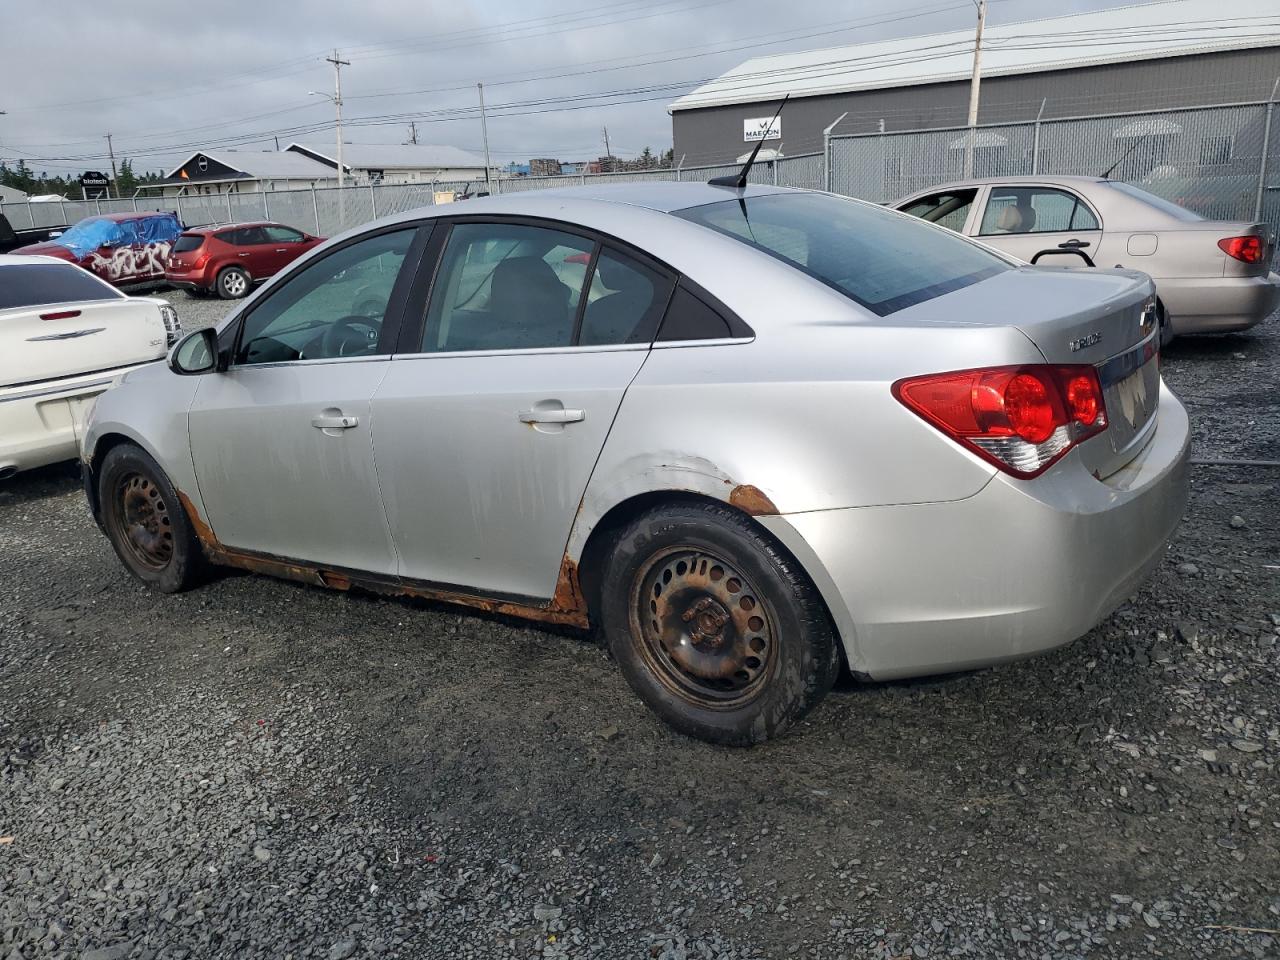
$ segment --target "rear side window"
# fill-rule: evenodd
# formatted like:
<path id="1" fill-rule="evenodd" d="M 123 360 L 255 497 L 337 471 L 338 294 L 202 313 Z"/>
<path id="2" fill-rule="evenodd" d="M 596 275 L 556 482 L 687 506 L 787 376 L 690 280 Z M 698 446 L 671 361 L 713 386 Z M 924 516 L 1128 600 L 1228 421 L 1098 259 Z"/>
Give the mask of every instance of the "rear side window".
<path id="1" fill-rule="evenodd" d="M 681 210 L 675 214 L 763 251 L 830 286 L 872 312 L 882 316 L 986 279 L 1011 268 L 1004 259 L 952 233 L 935 230 L 901 214 L 855 201 L 814 193 L 786 193 L 734 199 Z"/>
<path id="2" fill-rule="evenodd" d="M 674 293 L 657 337 L 658 341 L 704 340 L 729 338 L 732 334 L 729 322 L 715 309 L 683 287 L 679 287 Z"/>
<path id="3" fill-rule="evenodd" d="M 577 345 L 637 344 L 651 342 L 671 293 L 672 280 L 629 257 L 606 248 L 598 256 L 592 277 Z"/>
<path id="4" fill-rule="evenodd" d="M 18 264 L 0 267 L 0 309 L 29 307 L 63 303 L 121 299 L 123 295 L 88 272 L 70 264 Z"/>
<path id="5" fill-rule="evenodd" d="M 172 249 L 172 253 L 183 253 L 193 251 L 198 249 L 203 245 L 205 238 L 203 235 L 195 234 L 182 234 L 176 241 Z"/>

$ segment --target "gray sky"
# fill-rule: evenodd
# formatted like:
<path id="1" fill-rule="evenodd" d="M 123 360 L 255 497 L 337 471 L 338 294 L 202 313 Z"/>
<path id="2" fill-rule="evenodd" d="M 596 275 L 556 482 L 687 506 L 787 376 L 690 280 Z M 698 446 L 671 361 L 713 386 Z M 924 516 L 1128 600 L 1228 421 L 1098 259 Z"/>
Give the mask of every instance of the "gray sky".
<path id="1" fill-rule="evenodd" d="M 658 153 L 672 144 L 667 104 L 695 85 L 753 56 L 966 28 L 975 20 L 973 0 L 721 0 L 540 0 L 427 3 L 397 0 L 283 2 L 224 0 L 213 9 L 154 0 L 131 0 L 128 4 L 77 7 L 49 17 L 36 3 L 9 7 L 0 48 L 0 158 L 61 174 L 106 167 L 104 134 L 113 133 L 117 158 L 128 155 L 138 171 L 171 167 L 198 148 L 274 149 L 273 139 L 332 142 L 333 104 L 309 90 L 332 92 L 334 72 L 324 58 L 335 45 L 352 66 L 343 69 L 345 141 L 398 144 L 407 140 L 410 114 L 418 115 L 418 141 L 482 151 L 474 83 L 484 81 L 494 163 L 544 156 L 572 161 L 603 154 L 601 128 L 607 124 L 613 153 L 629 158 L 648 146 Z M 988 21 L 1004 23 L 1122 5 L 1116 0 L 992 0 Z"/>

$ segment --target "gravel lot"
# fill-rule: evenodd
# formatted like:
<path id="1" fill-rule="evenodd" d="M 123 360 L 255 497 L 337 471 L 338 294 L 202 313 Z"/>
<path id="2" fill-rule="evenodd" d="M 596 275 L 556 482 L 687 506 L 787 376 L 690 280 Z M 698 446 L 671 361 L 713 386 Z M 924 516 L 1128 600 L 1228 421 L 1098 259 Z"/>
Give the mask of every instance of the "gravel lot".
<path id="1" fill-rule="evenodd" d="M 911 683 L 841 685 L 793 735 L 749 752 L 714 748 L 673 735 L 642 707 L 592 639 L 419 602 L 340 594 L 234 573 L 182 597 L 153 596 L 127 576 L 87 515 L 76 478 L 59 466 L 0 485 L 0 957 L 167 958 L 198 957 L 742 957 L 1274 957 L 1280 955 L 1280 518 L 1280 469 L 1195 467 L 1191 507 L 1164 564 L 1136 597 L 1087 637 L 1057 653 L 1008 667 Z M 1196 456 L 1280 459 L 1280 320 L 1250 335 L 1178 342 L 1166 355 L 1165 376 L 1194 412 Z M 226 304 L 172 295 L 188 327 L 224 314 Z"/>

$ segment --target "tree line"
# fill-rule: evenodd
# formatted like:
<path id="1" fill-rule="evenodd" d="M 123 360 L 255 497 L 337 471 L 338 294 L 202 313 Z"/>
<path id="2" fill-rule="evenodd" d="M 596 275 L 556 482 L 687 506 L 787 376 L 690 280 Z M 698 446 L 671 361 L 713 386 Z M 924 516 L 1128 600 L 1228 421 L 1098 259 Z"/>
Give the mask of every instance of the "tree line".
<path id="1" fill-rule="evenodd" d="M 13 168 L 0 161 L 0 184 L 24 192 L 30 196 L 45 195 L 57 195 L 73 201 L 83 198 L 78 175 L 60 175 L 50 176 L 45 170 L 36 175 L 21 158 Z M 138 187 L 154 183 L 162 179 L 164 174 L 155 170 L 140 174 L 136 173 L 130 160 L 124 157 L 120 162 L 111 191 L 112 196 L 130 197 Z"/>

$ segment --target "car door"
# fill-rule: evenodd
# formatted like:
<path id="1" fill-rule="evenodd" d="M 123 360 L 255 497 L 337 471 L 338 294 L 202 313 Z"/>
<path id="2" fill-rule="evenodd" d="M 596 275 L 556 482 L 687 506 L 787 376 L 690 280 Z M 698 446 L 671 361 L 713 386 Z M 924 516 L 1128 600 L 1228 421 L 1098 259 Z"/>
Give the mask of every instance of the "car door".
<path id="1" fill-rule="evenodd" d="M 308 249 L 305 235 L 294 229 L 277 225 L 264 225 L 260 229 L 263 238 L 262 257 L 265 269 L 269 270 L 263 277 L 273 275 L 286 266 Z"/>
<path id="2" fill-rule="evenodd" d="M 239 265 L 245 269 L 255 281 L 271 276 L 276 271 L 273 247 L 261 226 L 249 226 L 239 228 L 231 232 L 229 241 L 236 249 L 236 259 Z"/>
<path id="3" fill-rule="evenodd" d="M 627 387 L 642 366 L 675 281 L 671 274 L 633 251 L 625 251 L 570 227 L 549 222 L 459 219 L 438 230 L 431 246 L 440 253 L 422 323 L 415 330 L 407 321 L 401 347 L 373 400 L 376 463 L 403 578 L 465 589 L 487 596 L 542 600 L 553 596 L 573 518 Z"/>
<path id="4" fill-rule="evenodd" d="M 1102 236 L 1101 222 L 1095 212 L 1084 199 L 1072 191 L 1054 187 L 993 185 L 989 188 L 975 234 L 982 241 L 1029 262 L 1038 252 L 1046 250 L 1064 251 L 1041 258 L 1041 264 L 1057 266 L 1085 266 L 1083 258 L 1065 251 L 1078 250 L 1096 259 Z"/>
<path id="5" fill-rule="evenodd" d="M 222 333 L 231 359 L 225 371 L 202 377 L 188 419 L 192 459 L 208 521 L 217 539 L 227 547 L 331 566 L 395 575 L 395 556 L 374 470 L 370 400 L 387 371 L 411 270 L 421 253 L 424 232 L 409 224 L 357 237 L 297 271 Z M 375 315 L 355 315 L 354 303 L 368 285 L 385 292 L 386 309 Z"/>

